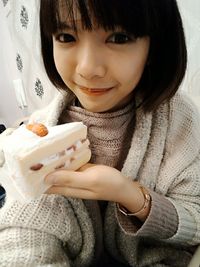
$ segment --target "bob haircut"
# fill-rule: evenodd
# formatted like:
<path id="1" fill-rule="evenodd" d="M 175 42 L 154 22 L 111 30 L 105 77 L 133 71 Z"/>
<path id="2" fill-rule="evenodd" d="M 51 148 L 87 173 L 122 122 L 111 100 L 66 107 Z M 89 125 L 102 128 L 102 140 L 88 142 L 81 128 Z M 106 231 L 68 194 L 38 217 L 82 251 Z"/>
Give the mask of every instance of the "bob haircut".
<path id="1" fill-rule="evenodd" d="M 68 90 L 57 71 L 54 62 L 52 36 L 63 28 L 63 22 L 70 22 L 76 32 L 76 18 L 78 13 L 81 20 L 83 29 L 90 31 L 96 26 L 104 28 L 106 30 L 113 30 L 117 27 L 121 27 L 125 31 L 137 37 L 150 36 L 150 47 L 148 59 L 143 74 L 139 83 L 135 89 L 135 92 L 139 91 L 142 97 L 142 102 L 141 104 L 146 112 L 154 110 L 160 104 L 174 95 L 179 87 L 185 74 L 187 62 L 187 54 L 184 34 L 181 17 L 178 8 L 176 0 L 96 0 L 41 0 L 40 13 L 40 26 L 42 55 L 46 71 L 49 78 L 56 87 L 60 89 Z"/>

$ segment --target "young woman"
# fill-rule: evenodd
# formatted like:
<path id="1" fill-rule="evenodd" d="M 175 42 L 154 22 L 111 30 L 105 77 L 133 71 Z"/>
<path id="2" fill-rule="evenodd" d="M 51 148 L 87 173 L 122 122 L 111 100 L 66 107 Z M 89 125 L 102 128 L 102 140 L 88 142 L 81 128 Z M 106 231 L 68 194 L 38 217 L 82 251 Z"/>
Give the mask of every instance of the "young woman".
<path id="1" fill-rule="evenodd" d="M 92 154 L 91 162 L 75 172 L 63 169 L 47 175 L 45 182 L 52 185 L 47 193 L 37 200 L 25 205 L 15 202 L 6 201 L 0 212 L 0 237 L 2 245 L 0 249 L 0 266 L 10 266 L 69 266 L 83 267 L 88 266 L 175 267 L 188 265 L 195 248 L 200 242 L 200 131 L 199 118 L 196 110 L 188 98 L 177 91 L 185 73 L 186 65 L 186 47 L 180 14 L 175 0 L 121 0 L 115 1 L 41 0 L 40 18 L 42 53 L 47 74 L 54 85 L 60 89 L 60 93 L 47 108 L 32 115 L 31 120 L 52 125 L 82 120 L 88 127 L 88 137 L 90 141 Z"/>

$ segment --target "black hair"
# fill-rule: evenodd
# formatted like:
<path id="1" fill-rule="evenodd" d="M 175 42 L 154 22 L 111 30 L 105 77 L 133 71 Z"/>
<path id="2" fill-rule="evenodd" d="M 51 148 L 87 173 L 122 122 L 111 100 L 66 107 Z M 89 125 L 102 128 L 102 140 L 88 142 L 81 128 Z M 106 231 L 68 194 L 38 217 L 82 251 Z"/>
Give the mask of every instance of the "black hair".
<path id="1" fill-rule="evenodd" d="M 53 56 L 53 50 L 52 35 L 62 28 L 63 16 L 64 11 L 66 11 L 66 20 L 71 21 L 73 27 L 76 31 L 76 23 L 77 9 L 81 17 L 82 27 L 87 30 L 93 30 L 95 20 L 95 26 L 103 27 L 106 30 L 112 30 L 119 26 L 124 30 L 136 37 L 150 36 L 150 46 L 148 60 L 140 81 L 135 90 L 140 92 L 143 100 L 142 104 L 145 111 L 150 111 L 154 109 L 162 102 L 170 98 L 175 94 L 179 87 L 185 74 L 187 62 L 187 53 L 184 32 L 181 17 L 178 8 L 176 0 L 60 0 L 56 1 L 52 0 L 41 0 L 40 13 L 40 21 L 41 43 L 42 55 L 46 71 L 51 81 L 56 87 L 67 90 L 67 88 L 56 69 Z"/>

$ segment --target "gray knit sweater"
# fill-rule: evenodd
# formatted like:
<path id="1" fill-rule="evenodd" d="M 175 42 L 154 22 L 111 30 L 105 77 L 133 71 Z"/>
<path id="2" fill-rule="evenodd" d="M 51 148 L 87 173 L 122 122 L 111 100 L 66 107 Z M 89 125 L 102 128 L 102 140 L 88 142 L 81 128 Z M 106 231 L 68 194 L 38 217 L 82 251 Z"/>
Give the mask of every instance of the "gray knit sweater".
<path id="1" fill-rule="evenodd" d="M 142 109 L 137 109 L 136 116 L 135 129 L 132 136 L 129 150 L 122 169 L 123 174 L 138 180 L 150 190 L 152 198 L 152 206 L 149 216 L 143 224 L 139 224 L 138 221 L 125 217 L 117 211 L 115 203 L 108 203 L 105 215 L 105 221 L 102 226 L 99 208 L 96 201 L 83 201 L 79 199 L 65 198 L 61 196 L 48 196 L 44 195 L 39 199 L 28 204 L 24 205 L 8 200 L 0 211 L 0 266 L 20 266 L 68 266 L 83 267 L 90 266 L 98 255 L 98 249 L 101 245 L 103 235 L 105 247 L 114 258 L 135 267 L 162 267 L 166 266 L 183 267 L 187 265 L 191 257 L 192 247 L 200 243 L 200 119 L 195 108 L 187 97 L 178 94 L 169 102 L 161 105 L 158 110 L 151 114 L 144 114 Z M 61 113 L 69 101 L 69 96 L 60 94 L 47 108 L 32 115 L 32 120 L 42 122 L 49 125 L 57 124 Z"/>

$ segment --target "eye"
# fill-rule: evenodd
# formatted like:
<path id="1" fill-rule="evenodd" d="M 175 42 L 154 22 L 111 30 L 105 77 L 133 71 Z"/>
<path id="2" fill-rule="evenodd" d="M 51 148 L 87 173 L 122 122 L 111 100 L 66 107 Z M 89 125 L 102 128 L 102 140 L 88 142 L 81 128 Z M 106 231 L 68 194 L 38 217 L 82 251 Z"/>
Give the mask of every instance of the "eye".
<path id="1" fill-rule="evenodd" d="M 75 41 L 75 37 L 73 35 L 65 33 L 59 33 L 61 34 L 57 34 L 55 37 L 56 41 L 63 43 L 68 43 L 73 42 Z"/>
<path id="2" fill-rule="evenodd" d="M 125 33 L 120 33 L 121 32 L 117 33 L 113 33 L 107 40 L 107 42 L 118 44 L 125 44 L 130 42 L 134 42 L 136 39 L 135 37 L 131 37 L 131 36 Z"/>

